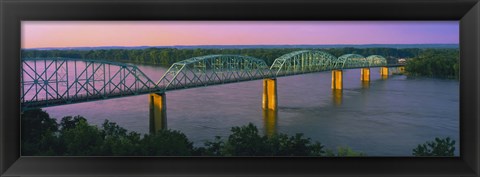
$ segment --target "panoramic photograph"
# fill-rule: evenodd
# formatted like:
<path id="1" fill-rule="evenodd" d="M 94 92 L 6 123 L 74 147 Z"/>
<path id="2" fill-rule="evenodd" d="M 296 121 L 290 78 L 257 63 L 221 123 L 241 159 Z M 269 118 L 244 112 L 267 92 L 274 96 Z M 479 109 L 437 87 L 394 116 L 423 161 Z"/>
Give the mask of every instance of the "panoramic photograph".
<path id="1" fill-rule="evenodd" d="M 459 157 L 459 68 L 459 21 L 21 21 L 21 69 L 20 73 L 21 125 L 21 156 L 238 156 L 385 157 Z"/>

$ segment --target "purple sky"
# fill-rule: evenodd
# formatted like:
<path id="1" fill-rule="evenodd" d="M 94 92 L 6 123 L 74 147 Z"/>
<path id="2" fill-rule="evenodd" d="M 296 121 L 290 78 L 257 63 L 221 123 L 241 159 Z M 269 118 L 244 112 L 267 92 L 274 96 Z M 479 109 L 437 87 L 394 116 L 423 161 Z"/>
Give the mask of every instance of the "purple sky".
<path id="1" fill-rule="evenodd" d="M 102 21 L 22 21 L 22 48 L 59 47 L 116 46 L 158 46 L 181 45 L 238 45 L 279 44 L 432 44 L 459 43 L 459 21 L 453 21 L 284 21 L 280 22 L 244 21 L 128 21 L 121 22 Z"/>

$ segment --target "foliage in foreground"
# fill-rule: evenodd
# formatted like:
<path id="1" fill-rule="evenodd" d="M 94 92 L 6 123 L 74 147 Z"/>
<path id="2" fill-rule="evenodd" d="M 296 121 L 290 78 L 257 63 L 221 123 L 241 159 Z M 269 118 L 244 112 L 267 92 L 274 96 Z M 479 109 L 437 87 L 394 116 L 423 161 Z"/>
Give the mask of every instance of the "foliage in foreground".
<path id="1" fill-rule="evenodd" d="M 245 126 L 231 128 L 231 133 L 225 140 L 218 136 L 212 141 L 207 141 L 204 147 L 195 147 L 185 134 L 174 130 L 162 130 L 155 133 L 143 135 L 135 132 L 129 132 L 115 123 L 107 120 L 100 127 L 89 125 L 86 119 L 80 116 L 70 117 L 64 117 L 59 123 L 42 110 L 38 109 L 23 112 L 21 126 L 22 155 L 27 156 L 340 156 L 365 156 L 366 154 L 354 151 L 348 147 L 339 147 L 336 152 L 330 149 L 325 149 L 323 145 L 318 142 L 314 142 L 300 134 L 289 136 L 285 134 L 277 134 L 270 137 L 260 134 L 256 126 L 249 124 Z M 415 148 L 413 155 L 420 156 L 453 156 L 455 140 L 437 138 L 435 142 L 428 142 Z"/>
<path id="2" fill-rule="evenodd" d="M 419 144 L 414 150 L 413 148 L 413 155 L 416 156 L 454 156 L 455 146 L 455 140 L 451 140 L 448 136 L 447 138 L 437 138 L 436 137 L 434 141 L 427 141 L 427 142 L 423 144 Z"/>
<path id="3" fill-rule="evenodd" d="M 25 111 L 22 117 L 22 155 L 30 156 L 31 155 L 40 156 L 44 155 L 49 156 L 120 156 L 143 155 L 153 156 L 158 155 L 176 155 L 180 156 L 185 155 L 192 155 L 193 149 L 193 143 L 189 141 L 185 135 L 178 131 L 168 130 L 160 131 L 156 133 L 142 136 L 141 134 L 134 132 L 127 133 L 127 130 L 119 126 L 115 123 L 106 120 L 100 128 L 88 124 L 86 119 L 80 116 L 72 117 L 64 117 L 58 125 L 55 119 L 50 118 L 47 113 L 39 109 L 36 110 Z"/>
<path id="4" fill-rule="evenodd" d="M 203 149 L 206 155 L 217 156 L 321 156 L 324 152 L 324 146 L 317 142 L 313 143 L 309 138 L 304 138 L 302 134 L 297 134 L 294 136 L 289 136 L 285 134 L 278 134 L 268 138 L 266 135 L 260 135 L 257 127 L 250 123 L 246 126 L 238 127 L 234 127 L 231 129 L 232 133 L 226 140 L 222 140 L 218 135 L 213 142 L 205 142 L 206 148 Z"/>
<path id="5" fill-rule="evenodd" d="M 152 134 L 141 135 L 135 132 L 130 132 L 114 123 L 107 120 L 100 127 L 89 125 L 86 119 L 80 116 L 72 117 L 64 117 L 59 124 L 44 111 L 39 109 L 35 110 L 27 111 L 22 115 L 22 155 L 69 156 L 129 156 L 133 155 L 140 156 L 190 156 L 194 155 L 213 156 L 320 156 L 323 152 L 323 146 L 319 143 L 312 143 L 309 138 L 304 138 L 302 134 L 298 134 L 290 137 L 284 134 L 279 134 L 272 137 L 261 136 L 257 128 L 252 124 L 245 126 L 232 128 L 232 133 L 227 140 L 222 140 L 218 137 L 212 142 L 206 142 L 204 147 L 194 147 L 192 142 L 188 140 L 185 134 L 174 130 L 162 130 Z"/>

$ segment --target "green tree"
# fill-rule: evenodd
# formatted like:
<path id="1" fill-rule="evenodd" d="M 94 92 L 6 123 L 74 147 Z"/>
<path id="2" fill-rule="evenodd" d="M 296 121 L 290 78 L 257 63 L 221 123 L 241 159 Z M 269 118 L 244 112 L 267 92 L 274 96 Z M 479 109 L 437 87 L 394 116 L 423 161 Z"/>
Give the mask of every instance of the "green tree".
<path id="1" fill-rule="evenodd" d="M 201 155 L 214 156 L 221 156 L 225 153 L 222 151 L 225 145 L 225 143 L 221 138 L 220 136 L 215 136 L 214 139 L 214 141 L 206 141 L 204 145 L 206 146 L 196 149 L 201 152 L 200 153 Z"/>
<path id="2" fill-rule="evenodd" d="M 60 124 L 59 124 L 61 132 L 62 131 L 63 131 L 74 128 L 81 122 L 79 121 L 88 121 L 83 117 L 78 115 L 78 116 L 73 117 L 71 116 L 67 116 L 62 118 Z"/>
<path id="3" fill-rule="evenodd" d="M 96 126 L 92 126 L 88 124 L 86 120 L 82 119 L 75 125 L 75 127 L 67 129 L 62 131 L 60 138 L 62 141 L 65 148 L 65 155 L 70 156 L 68 155 L 77 156 L 88 156 L 103 155 L 101 149 L 103 141 L 100 130 Z"/>
<path id="4" fill-rule="evenodd" d="M 160 131 L 150 134 L 145 135 L 141 143 L 143 149 L 142 155 L 153 156 L 187 156 L 192 155 L 193 149 L 193 143 L 189 141 L 185 134 L 175 130 L 160 130 Z"/>
<path id="5" fill-rule="evenodd" d="M 413 155 L 416 156 L 454 156 L 455 146 L 455 140 L 451 140 L 449 137 L 445 138 L 441 138 L 443 139 L 437 137 L 434 141 L 427 141 L 427 142 L 423 144 L 419 144 L 414 150 L 413 148 Z"/>
<path id="6" fill-rule="evenodd" d="M 116 123 L 106 120 L 102 125 L 102 129 L 100 133 L 103 139 L 103 143 L 101 149 L 103 155 L 141 155 L 141 134 L 134 132 L 127 133 L 127 130 L 117 125 Z"/>
<path id="7" fill-rule="evenodd" d="M 459 53 L 458 49 L 429 49 L 422 51 L 420 55 L 413 58 L 408 61 L 405 67 L 407 74 L 411 76 L 424 76 L 428 77 L 451 78 L 459 78 Z"/>
<path id="8" fill-rule="evenodd" d="M 55 155 L 55 145 L 58 144 L 58 140 L 55 136 L 55 132 L 59 129 L 55 119 L 50 118 L 50 116 L 44 111 L 40 109 L 33 109 L 35 110 L 24 111 L 21 117 L 21 129 L 22 151 L 22 155 Z"/>
<path id="9" fill-rule="evenodd" d="M 290 136 L 290 137 L 285 134 L 279 134 L 268 138 L 267 143 L 269 148 L 267 152 L 271 155 L 280 156 L 321 156 L 326 152 L 322 149 L 325 147 L 318 142 L 312 143 L 310 138 L 304 138 L 302 133 L 298 133 L 294 136 Z"/>
<path id="10" fill-rule="evenodd" d="M 234 156 L 263 155 L 267 152 L 268 148 L 266 145 L 266 137 L 260 136 L 258 130 L 254 125 L 250 123 L 246 126 L 240 127 L 233 127 L 231 130 L 232 134 L 229 136 L 224 148 L 224 155 L 229 156 Z"/>
<path id="11" fill-rule="evenodd" d="M 232 134 L 227 137 L 226 141 L 217 136 L 213 142 L 207 141 L 205 144 L 205 155 L 226 156 L 320 156 L 324 153 L 323 146 L 319 142 L 312 143 L 309 138 L 304 138 L 302 133 L 290 137 L 285 134 L 280 134 L 269 137 L 265 135 L 260 135 L 257 127 L 250 123 L 249 125 L 238 127 L 233 127 L 231 130 Z"/>

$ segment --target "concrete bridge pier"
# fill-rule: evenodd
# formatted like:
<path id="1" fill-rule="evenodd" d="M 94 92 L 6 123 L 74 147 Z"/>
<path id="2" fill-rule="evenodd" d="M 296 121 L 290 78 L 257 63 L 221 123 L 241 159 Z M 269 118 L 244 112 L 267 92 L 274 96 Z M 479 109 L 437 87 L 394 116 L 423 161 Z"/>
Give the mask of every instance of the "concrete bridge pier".
<path id="1" fill-rule="evenodd" d="M 343 88 L 343 71 L 341 70 L 332 70 L 332 89 L 337 90 L 342 90 Z"/>
<path id="2" fill-rule="evenodd" d="M 361 81 L 365 82 L 369 82 L 370 80 L 370 68 L 361 68 Z"/>
<path id="3" fill-rule="evenodd" d="M 276 79 L 272 79 L 268 78 L 270 79 L 264 79 L 263 82 L 262 109 L 263 108 L 264 129 L 265 133 L 268 137 L 270 137 L 276 134 L 277 120 L 277 114 L 278 116 L 277 107 L 277 81 Z"/>
<path id="4" fill-rule="evenodd" d="M 262 102 L 262 106 L 263 110 L 277 110 L 277 83 L 276 79 L 272 79 L 268 78 L 270 79 L 264 79 L 263 82 L 263 89 Z"/>
<path id="5" fill-rule="evenodd" d="M 384 79 L 388 78 L 389 72 L 389 68 L 387 67 L 381 67 L 380 70 L 380 74 L 382 79 Z"/>
<path id="6" fill-rule="evenodd" d="M 166 105 L 166 97 L 165 93 L 153 93 L 149 95 L 149 105 L 150 109 L 149 113 L 150 117 L 149 124 L 150 133 L 154 133 L 160 130 L 166 129 L 167 127 Z"/>

